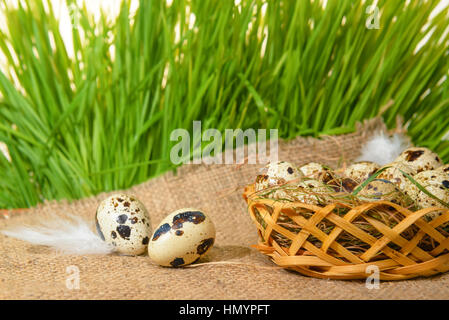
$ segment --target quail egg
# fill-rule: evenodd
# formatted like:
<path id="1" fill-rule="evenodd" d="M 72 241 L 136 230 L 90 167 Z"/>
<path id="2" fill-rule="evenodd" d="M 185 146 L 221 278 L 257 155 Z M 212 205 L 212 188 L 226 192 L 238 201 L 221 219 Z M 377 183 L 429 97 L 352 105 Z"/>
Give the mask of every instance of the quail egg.
<path id="1" fill-rule="evenodd" d="M 367 201 L 376 201 L 381 200 L 388 201 L 399 204 L 403 204 L 405 203 L 410 204 L 411 202 L 405 194 L 401 192 L 395 184 L 390 181 L 382 179 L 375 179 L 367 184 L 357 195 L 359 199 Z"/>
<path id="2" fill-rule="evenodd" d="M 433 170 L 443 165 L 441 160 L 438 155 L 427 148 L 421 147 L 415 147 L 404 150 L 394 162 L 401 162 L 405 164 L 412 169 L 413 174 L 419 173 L 423 171 Z"/>
<path id="3" fill-rule="evenodd" d="M 449 164 L 445 164 L 447 165 L 444 165 L 436 169 L 436 171 L 448 173 L 449 175 Z"/>
<path id="4" fill-rule="evenodd" d="M 381 169 L 388 167 L 376 177 L 379 179 L 382 179 L 391 181 L 398 186 L 400 190 L 404 190 L 410 181 L 401 171 L 401 170 L 409 175 L 413 175 L 414 170 L 407 165 L 401 162 L 395 162 L 388 164 Z"/>
<path id="5" fill-rule="evenodd" d="M 428 171 L 424 171 L 417 174 L 413 177 L 415 181 L 436 197 L 445 202 L 449 204 L 449 174 L 441 171 L 435 170 L 430 170 Z M 413 199 L 415 199 L 418 205 L 423 208 L 434 207 L 444 207 L 441 203 L 435 199 L 429 196 L 418 188 L 415 184 L 410 183 L 405 190 L 405 193 L 409 195 Z"/>
<path id="6" fill-rule="evenodd" d="M 344 174 L 346 177 L 350 178 L 355 181 L 359 182 L 363 182 L 364 181 L 376 172 L 380 167 L 379 165 L 373 162 L 365 161 L 361 161 L 363 162 L 357 162 L 352 164 L 345 169 Z"/>
<path id="7" fill-rule="evenodd" d="M 313 179 L 305 179 L 297 183 L 288 186 L 284 188 L 279 189 L 272 193 L 269 197 L 279 200 L 298 201 L 308 204 L 312 204 L 316 205 L 324 201 L 326 194 L 333 191 L 333 190 L 320 181 Z"/>
<path id="8" fill-rule="evenodd" d="M 316 180 L 326 182 L 332 179 L 332 173 L 329 167 L 323 165 L 319 163 L 314 162 L 310 162 L 300 167 L 299 169 L 304 176 L 309 178 L 316 179 Z"/>
<path id="9" fill-rule="evenodd" d="M 203 212 L 197 209 L 191 208 L 185 208 L 173 212 L 163 219 L 156 229 L 150 241 L 148 248 L 148 252 L 149 256 L 153 261 L 162 266 L 173 267 L 177 267 L 191 264 L 207 253 L 209 249 L 213 246 L 215 239 L 215 228 L 213 223 L 209 217 Z"/>
<path id="10" fill-rule="evenodd" d="M 108 243 L 114 246 L 117 252 L 126 255 L 138 255 L 144 253 L 147 248 L 150 236 L 152 231 L 150 217 L 146 209 L 142 203 L 134 197 L 123 194 L 116 194 L 107 198 L 100 203 L 96 212 L 96 225 L 99 236 Z"/>
<path id="11" fill-rule="evenodd" d="M 331 187 L 334 191 L 339 192 L 345 192 L 350 193 L 354 191 L 358 183 L 354 180 L 350 178 L 337 178 L 328 182 L 327 185 Z"/>
<path id="12" fill-rule="evenodd" d="M 278 162 L 270 163 L 263 168 L 262 174 L 258 175 L 256 179 L 255 189 L 258 191 L 271 187 L 284 184 L 290 181 L 299 179 L 303 176 L 301 172 L 297 169 L 297 167 L 290 163 L 285 161 Z"/>
<path id="13" fill-rule="evenodd" d="M 325 202 L 326 195 L 334 191 L 322 182 L 317 180 L 311 179 L 307 179 L 309 180 L 304 180 L 297 184 L 297 190 L 294 194 L 294 199 L 308 204 L 314 204 L 316 205 L 320 203 Z"/>

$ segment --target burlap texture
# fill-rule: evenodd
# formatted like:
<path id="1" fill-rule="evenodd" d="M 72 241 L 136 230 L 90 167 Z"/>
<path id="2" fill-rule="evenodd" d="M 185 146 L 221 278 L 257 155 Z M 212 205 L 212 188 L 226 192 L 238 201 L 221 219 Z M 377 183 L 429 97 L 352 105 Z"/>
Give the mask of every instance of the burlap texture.
<path id="1" fill-rule="evenodd" d="M 261 165 L 184 165 L 176 175 L 169 173 L 125 191 L 138 197 L 149 210 L 154 228 L 170 211 L 184 207 L 196 207 L 204 209 L 214 221 L 217 231 L 216 245 L 200 262 L 215 262 L 195 267 L 171 269 L 157 266 L 147 256 L 129 257 L 115 255 L 101 256 L 86 256 L 60 255 L 46 247 L 36 246 L 0 235 L 0 299 L 7 299 L 445 299 L 449 298 L 449 275 L 445 275 L 398 282 L 382 282 L 379 289 L 367 289 L 364 281 L 350 281 L 322 280 L 303 276 L 297 273 L 278 268 L 266 257 L 249 246 L 258 242 L 256 229 L 248 216 L 246 204 L 241 196 L 244 185 L 252 181 Z M 311 161 L 323 162 L 334 166 L 342 157 L 349 162 L 358 156 L 361 145 L 375 131 L 386 129 L 382 122 L 376 120 L 360 125 L 356 133 L 319 139 L 297 137 L 294 141 L 280 143 L 280 159 L 293 162 L 299 165 Z M 109 194 L 103 194 L 71 203 L 63 202 L 48 202 L 36 208 L 20 213 L 10 214 L 7 219 L 0 219 L 0 228 L 34 219 L 43 219 L 53 212 L 77 214 L 93 221 L 97 204 Z M 67 289 L 66 280 L 71 275 L 67 271 L 68 266 L 77 266 L 80 271 L 80 289 Z"/>

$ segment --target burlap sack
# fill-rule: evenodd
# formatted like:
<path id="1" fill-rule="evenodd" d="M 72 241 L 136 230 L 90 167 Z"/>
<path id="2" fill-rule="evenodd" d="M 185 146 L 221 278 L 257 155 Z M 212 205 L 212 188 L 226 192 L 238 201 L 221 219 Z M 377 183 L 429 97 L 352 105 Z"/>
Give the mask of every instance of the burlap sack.
<path id="1" fill-rule="evenodd" d="M 258 242 L 256 230 L 247 213 L 246 204 L 241 196 L 244 185 L 253 181 L 261 165 L 244 165 L 240 167 L 233 165 L 186 165 L 179 170 L 177 175 L 169 173 L 125 191 L 136 196 L 149 208 L 154 228 L 170 211 L 183 207 L 198 207 L 207 211 L 215 223 L 217 231 L 216 244 L 208 255 L 199 262 L 211 263 L 189 268 L 163 268 L 156 265 L 146 256 L 130 257 L 113 255 L 103 256 L 84 256 L 60 255 L 46 247 L 36 246 L 0 235 L 0 298 L 5 299 L 444 299 L 449 298 L 449 275 L 445 275 L 398 282 L 382 282 L 379 289 L 367 289 L 364 281 L 352 281 L 322 280 L 303 276 L 297 273 L 278 268 L 266 257 L 249 246 Z M 342 159 L 350 161 L 358 156 L 361 145 L 373 132 L 386 129 L 381 121 L 371 121 L 359 126 L 356 133 L 319 139 L 299 137 L 287 143 L 280 142 L 280 158 L 300 165 L 309 161 L 317 161 L 334 165 Z M 92 221 L 98 203 L 109 194 L 101 194 L 96 197 L 85 199 L 71 203 L 63 202 L 50 202 L 25 212 L 6 215 L 7 219 L 0 219 L 0 228 L 34 219 L 45 219 L 48 214 L 55 212 L 76 214 Z M 69 289 L 65 283 L 72 273 L 71 265 L 80 269 L 80 289 Z"/>

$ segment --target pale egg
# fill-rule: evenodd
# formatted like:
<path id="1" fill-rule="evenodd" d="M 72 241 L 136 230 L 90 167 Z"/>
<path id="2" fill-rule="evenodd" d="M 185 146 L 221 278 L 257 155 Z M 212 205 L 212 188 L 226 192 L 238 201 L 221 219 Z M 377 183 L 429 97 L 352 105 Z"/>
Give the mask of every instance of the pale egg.
<path id="1" fill-rule="evenodd" d="M 363 162 L 357 162 L 352 164 L 345 169 L 344 174 L 345 176 L 354 180 L 358 182 L 363 182 L 376 172 L 380 167 L 379 165 L 373 162 L 365 161 L 361 161 Z"/>
<path id="2" fill-rule="evenodd" d="M 150 236 L 152 231 L 150 217 L 147 210 L 141 202 L 134 197 L 123 194 L 115 194 L 102 201 L 98 207 L 96 213 L 96 222 L 97 232 L 103 240 L 115 247 L 115 251 L 122 254 L 131 255 L 138 255 L 144 253 L 147 248 Z"/>
<path id="3" fill-rule="evenodd" d="M 413 175 L 414 171 L 411 167 L 402 162 L 394 162 L 389 164 L 388 164 L 381 169 L 388 167 L 377 176 L 378 179 L 383 179 L 391 181 L 399 187 L 399 189 L 404 190 L 410 181 L 403 173 L 404 172 L 409 175 Z"/>
<path id="4" fill-rule="evenodd" d="M 306 177 L 321 181 L 325 183 L 333 179 L 333 175 L 332 170 L 328 167 L 319 163 L 315 162 L 309 162 L 299 168 L 300 172 Z"/>
<path id="5" fill-rule="evenodd" d="M 149 257 L 156 263 L 162 266 L 173 267 L 179 267 L 193 263 L 208 252 L 215 242 L 215 227 L 212 221 L 205 213 L 200 210 L 192 208 L 185 208 L 173 212 L 163 219 L 156 229 L 149 243 L 148 250 Z"/>
<path id="6" fill-rule="evenodd" d="M 445 164 L 447 165 L 444 165 L 436 169 L 436 171 L 448 173 L 446 174 L 449 174 L 449 164 Z"/>
<path id="7" fill-rule="evenodd" d="M 357 195 L 359 199 L 370 202 L 379 200 L 388 201 L 398 204 L 410 204 L 411 202 L 409 198 L 405 194 L 401 192 L 395 184 L 390 181 L 382 179 L 375 179 L 367 184 Z"/>
<path id="8" fill-rule="evenodd" d="M 449 174 L 443 171 L 433 170 L 424 171 L 415 175 L 414 180 L 424 188 L 431 194 L 443 201 L 449 204 Z M 415 200 L 419 206 L 423 208 L 434 207 L 445 207 L 442 203 L 430 196 L 425 193 L 421 190 L 414 184 L 410 182 L 405 190 L 405 193 Z"/>
<path id="9" fill-rule="evenodd" d="M 412 169 L 414 174 L 419 173 L 423 171 L 433 170 L 443 165 L 442 161 L 436 153 L 427 148 L 421 147 L 415 147 L 404 150 L 394 162 L 401 162 L 405 164 Z"/>
<path id="10" fill-rule="evenodd" d="M 274 186 L 282 185 L 288 182 L 295 180 L 299 180 L 304 175 L 297 168 L 296 166 L 288 162 L 284 161 L 270 163 L 264 167 L 261 174 L 257 176 L 255 186 L 256 191 L 260 191 Z"/>

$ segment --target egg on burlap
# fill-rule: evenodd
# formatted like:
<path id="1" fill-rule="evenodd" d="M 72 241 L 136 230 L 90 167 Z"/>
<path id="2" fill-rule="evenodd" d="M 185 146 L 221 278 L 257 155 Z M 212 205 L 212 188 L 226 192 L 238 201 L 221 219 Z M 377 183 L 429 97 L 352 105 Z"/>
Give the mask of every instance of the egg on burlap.
<path id="1" fill-rule="evenodd" d="M 210 217 L 200 210 L 192 208 L 184 208 L 173 212 L 164 218 L 155 230 L 148 246 L 148 253 L 150 258 L 156 263 L 162 266 L 171 267 L 178 267 L 187 265 L 193 263 L 208 252 L 215 242 L 215 227 Z"/>
<path id="2" fill-rule="evenodd" d="M 96 224 L 97 232 L 102 239 L 113 246 L 116 252 L 127 255 L 138 255 L 145 252 L 152 232 L 150 217 L 147 210 L 141 202 L 134 197 L 123 194 L 114 194 L 101 202 L 98 207 L 96 213 Z"/>
<path id="3" fill-rule="evenodd" d="M 413 147 L 405 150 L 396 158 L 394 162 L 400 162 L 410 167 L 414 174 L 419 173 L 423 171 L 433 170 L 443 165 L 442 161 L 436 153 L 427 148 L 423 147 Z"/>

